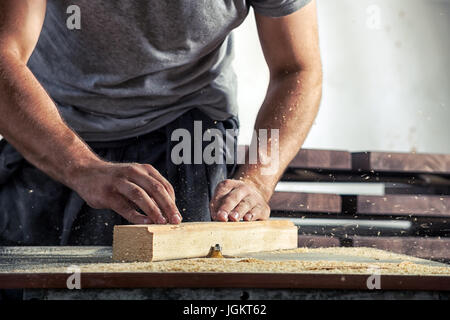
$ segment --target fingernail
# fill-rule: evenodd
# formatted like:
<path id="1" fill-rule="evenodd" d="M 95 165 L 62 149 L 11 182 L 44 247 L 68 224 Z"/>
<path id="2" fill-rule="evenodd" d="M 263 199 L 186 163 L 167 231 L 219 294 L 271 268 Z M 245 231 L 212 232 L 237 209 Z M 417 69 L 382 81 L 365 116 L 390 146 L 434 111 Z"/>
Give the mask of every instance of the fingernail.
<path id="1" fill-rule="evenodd" d="M 253 217 L 253 214 L 249 214 L 245 215 L 247 216 L 247 221 L 251 221 Z"/>
<path id="2" fill-rule="evenodd" d="M 181 222 L 181 218 L 180 215 L 176 214 L 173 216 L 172 223 L 175 224 L 179 224 Z"/>
<path id="3" fill-rule="evenodd" d="M 234 213 L 233 211 L 230 215 L 234 220 L 238 221 L 239 219 L 239 213 L 234 211 Z"/>
<path id="4" fill-rule="evenodd" d="M 158 219 L 158 223 L 161 224 L 166 224 L 167 222 L 167 220 L 163 217 L 161 217 Z"/>
<path id="5" fill-rule="evenodd" d="M 223 210 L 219 210 L 217 215 L 220 219 L 221 218 L 223 219 L 221 220 L 228 221 L 228 214 L 227 212 Z"/>
<path id="6" fill-rule="evenodd" d="M 149 219 L 144 219 L 143 223 L 144 221 L 144 224 L 151 224 L 151 220 Z"/>

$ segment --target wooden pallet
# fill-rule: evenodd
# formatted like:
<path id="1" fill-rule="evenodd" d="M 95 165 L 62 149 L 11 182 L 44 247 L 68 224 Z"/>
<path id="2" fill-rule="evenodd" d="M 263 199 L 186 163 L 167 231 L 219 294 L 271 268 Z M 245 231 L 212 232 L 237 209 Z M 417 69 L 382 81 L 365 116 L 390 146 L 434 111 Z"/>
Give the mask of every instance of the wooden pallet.
<path id="1" fill-rule="evenodd" d="M 383 183 L 385 187 L 385 196 L 324 194 L 292 192 L 276 192 L 270 201 L 273 217 L 283 217 L 293 219 L 299 225 L 299 246 L 315 247 L 330 246 L 369 246 L 441 261 L 450 261 L 450 155 L 382 152 L 363 152 L 353 153 L 342 151 L 304 149 L 299 152 L 282 177 L 282 181 L 321 182 Z M 311 225 L 313 219 L 326 220 L 326 224 Z M 383 227 L 391 221 L 394 227 Z M 343 220 L 353 222 L 344 224 Z M 409 223 L 409 227 L 405 227 L 405 223 Z M 396 221 L 400 227 L 395 227 Z"/>

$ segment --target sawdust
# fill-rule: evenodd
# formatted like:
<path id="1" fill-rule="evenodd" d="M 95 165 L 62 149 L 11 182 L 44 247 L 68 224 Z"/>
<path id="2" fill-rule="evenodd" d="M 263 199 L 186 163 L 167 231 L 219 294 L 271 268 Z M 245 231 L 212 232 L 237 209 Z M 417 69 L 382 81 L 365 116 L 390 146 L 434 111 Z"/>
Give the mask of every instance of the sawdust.
<path id="1" fill-rule="evenodd" d="M 262 260 L 251 257 L 229 258 L 216 259 L 210 258 L 187 259 L 153 262 L 116 263 L 118 262 L 84 263 L 76 264 L 82 273 L 127 272 L 183 272 L 256 273 L 312 273 L 355 274 L 373 274 L 375 269 L 376 273 L 385 274 L 416 275 L 450 275 L 450 266 L 438 266 L 427 264 L 425 260 L 375 249 L 371 248 L 322 248 L 318 249 L 298 248 L 298 249 L 274 251 L 267 254 L 273 255 L 274 259 Z M 27 266 L 16 265 L 12 272 L 39 273 L 66 273 L 69 264 L 61 263 L 54 264 Z M 308 255 L 313 254 L 325 254 L 328 260 L 301 260 L 302 254 Z M 277 255 L 293 254 L 301 259 L 276 260 Z M 379 262 L 357 262 L 360 257 L 365 257 L 375 260 L 382 260 Z M 338 261 L 338 256 L 344 256 L 349 257 L 348 261 Z"/>
<path id="2" fill-rule="evenodd" d="M 430 266 L 407 261 L 396 263 L 368 263 L 333 261 L 301 261 L 297 260 L 269 261 L 251 258 L 235 259 L 221 259 L 200 258 L 196 259 L 188 259 L 146 263 L 142 262 L 128 263 L 105 263 L 78 265 L 82 273 L 152 272 L 197 272 L 240 273 L 307 273 L 362 274 L 372 274 L 374 270 L 378 273 L 383 274 L 420 275 L 450 275 L 450 267 L 446 267 Z M 37 268 L 25 271 L 28 272 L 65 273 L 67 268 L 57 267 L 59 268 L 47 268 L 44 270 Z"/>
<path id="3" fill-rule="evenodd" d="M 269 273 L 327 273 L 350 274 L 371 274 L 375 270 L 381 274 L 425 275 L 450 275 L 450 267 L 445 267 L 429 266 L 406 261 L 398 263 L 364 263 L 332 261 L 300 261 L 296 260 L 278 261 L 268 261 L 250 258 L 238 259 L 215 259 L 202 258 L 198 259 L 191 259 L 144 263 L 140 262 L 132 263 L 119 263 L 97 264 L 79 265 L 80 269 L 82 273 L 115 272 L 206 272 Z M 44 271 L 51 273 L 57 272 L 66 272 L 65 269 L 57 268 L 49 268 Z M 34 269 L 30 272 L 43 272 L 43 270 Z"/>

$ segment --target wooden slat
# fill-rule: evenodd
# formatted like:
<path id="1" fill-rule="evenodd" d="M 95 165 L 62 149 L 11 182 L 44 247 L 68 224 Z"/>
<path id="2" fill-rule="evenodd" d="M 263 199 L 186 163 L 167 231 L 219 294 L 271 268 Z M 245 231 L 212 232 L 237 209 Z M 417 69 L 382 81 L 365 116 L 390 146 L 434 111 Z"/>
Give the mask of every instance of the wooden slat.
<path id="1" fill-rule="evenodd" d="M 352 153 L 352 166 L 353 170 L 388 172 L 410 172 L 427 173 L 450 174 L 450 155 L 438 154 L 422 154 L 404 153 L 382 152 L 361 152 L 359 153 Z"/>
<path id="2" fill-rule="evenodd" d="M 289 168 L 300 169 L 316 169 L 339 170 L 351 170 L 351 155 L 348 151 L 327 150 L 305 149 L 301 149 L 289 165 Z"/>
<path id="3" fill-rule="evenodd" d="M 333 247 L 338 247 L 340 246 L 340 242 L 339 238 L 323 236 L 315 236 L 303 235 L 299 235 L 298 238 L 298 247 L 314 248 Z"/>
<path id="4" fill-rule="evenodd" d="M 233 255 L 254 252 L 296 248 L 298 230 L 292 222 L 285 220 L 271 220 L 269 221 L 235 222 L 224 223 L 220 222 L 198 222 L 182 223 L 178 225 L 127 225 L 114 227 L 113 250 L 113 260 L 118 261 L 141 261 L 145 262 L 187 258 L 206 257 L 213 246 L 220 243 L 223 255 Z"/>
<path id="5" fill-rule="evenodd" d="M 342 196 L 334 194 L 303 193 L 297 192 L 275 192 L 269 203 L 273 212 L 299 213 L 341 213 L 349 215 L 390 216 L 440 218 L 445 218 L 450 217 L 450 196 L 422 195 L 401 195 L 367 196 L 363 195 L 355 196 Z"/>
<path id="6" fill-rule="evenodd" d="M 82 273 L 82 289 L 95 288 L 266 288 L 323 289 L 369 290 L 367 286 L 368 274 L 327 274 L 313 273 L 309 274 L 293 273 L 197 273 L 160 273 L 137 272 L 131 273 L 123 272 L 119 273 Z M 400 290 L 445 291 L 450 290 L 450 276 L 402 275 L 381 275 L 381 290 Z M 7 289 L 36 288 L 42 289 L 51 288 L 67 288 L 68 273 L 30 273 L 24 274 L 12 273 L 0 274 L 0 288 Z"/>
<path id="7" fill-rule="evenodd" d="M 331 194 L 306 193 L 290 192 L 275 192 L 270 201 L 271 210 L 276 211 L 306 212 L 336 213 L 341 212 L 341 198 L 339 195 Z"/>
<path id="8" fill-rule="evenodd" d="M 352 238 L 354 247 L 370 247 L 390 251 L 395 253 L 404 254 L 426 259 L 443 260 L 450 260 L 450 238 L 430 238 L 416 237 L 360 237 L 356 236 Z"/>
<path id="9" fill-rule="evenodd" d="M 387 195 L 383 196 L 357 196 L 357 207 L 356 214 L 383 215 L 389 214 L 403 216 L 414 216 L 437 217 L 450 217 L 450 196 L 438 196 L 428 195 L 424 196 L 418 195 Z"/>
<path id="10" fill-rule="evenodd" d="M 289 165 L 289 168 L 296 169 L 308 169 L 345 170 L 351 170 L 352 166 L 350 152 L 338 150 L 330 150 L 308 149 L 301 149 L 294 158 Z M 249 149 L 249 145 L 239 145 L 237 150 L 238 158 L 238 163 L 242 163 L 249 158 L 245 156 Z"/>

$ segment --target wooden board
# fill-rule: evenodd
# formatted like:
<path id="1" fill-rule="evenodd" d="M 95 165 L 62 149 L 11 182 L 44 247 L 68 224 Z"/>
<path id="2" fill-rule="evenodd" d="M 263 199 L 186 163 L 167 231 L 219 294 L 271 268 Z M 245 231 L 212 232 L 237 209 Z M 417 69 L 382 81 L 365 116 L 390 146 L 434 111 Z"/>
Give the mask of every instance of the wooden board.
<path id="1" fill-rule="evenodd" d="M 82 273 L 82 289 L 95 288 L 218 288 L 256 288 L 273 289 L 277 288 L 296 289 L 320 289 L 369 290 L 367 284 L 368 276 L 360 274 L 301 274 L 289 273 L 283 274 L 275 273 L 159 273 L 133 272 L 129 273 Z M 381 290 L 388 290 L 450 291 L 450 276 L 435 276 L 381 275 Z M 52 288 L 66 289 L 68 274 L 64 273 L 49 274 L 45 273 L 23 274 L 13 273 L 11 274 L 0 274 L 0 288 L 9 289 L 35 288 L 39 289 Z"/>
<path id="2" fill-rule="evenodd" d="M 351 170 L 351 156 L 350 152 L 337 150 L 329 150 L 307 149 L 301 149 L 294 158 L 289 165 L 289 168 L 298 169 L 315 169 L 338 170 Z M 238 163 L 243 163 L 246 159 L 245 154 L 249 149 L 248 145 L 238 145 Z"/>
<path id="3" fill-rule="evenodd" d="M 325 150 L 305 149 L 301 149 L 289 165 L 289 168 L 302 169 L 316 169 L 339 170 L 351 170 L 351 155 L 348 151 Z"/>
<path id="4" fill-rule="evenodd" d="M 289 221 L 270 220 L 272 221 L 238 222 L 201 222 L 183 223 L 179 225 L 130 225 L 114 227 L 113 256 L 114 261 L 140 261 L 145 262 L 187 258 L 204 257 L 208 255 L 210 248 L 216 244 L 220 244 L 222 248 L 222 254 L 231 255 L 252 252 L 297 248 L 297 229 L 293 223 Z"/>
<path id="5" fill-rule="evenodd" d="M 140 288 L 144 287 L 167 288 L 266 288 L 336 289 L 357 290 L 367 290 L 367 275 L 306 274 L 300 274 L 256 273 L 252 274 L 242 273 L 229 274 L 215 273 L 194 273 L 190 274 L 176 273 L 125 273 L 119 274 L 97 273 L 83 273 L 83 288 Z M 419 290 L 446 291 L 450 290 L 450 276 L 416 276 L 394 275 L 385 275 L 381 277 L 383 290 Z M 30 274 L 26 275 L 14 274 L 0 275 L 3 288 L 66 288 L 67 274 Z"/>
<path id="6" fill-rule="evenodd" d="M 391 251 L 392 252 L 414 256 L 420 258 L 429 259 L 450 261 L 450 238 L 440 238 L 436 237 L 432 238 L 412 237 L 356 237 L 352 237 L 352 242 L 354 247 L 368 247 Z"/>
<path id="7" fill-rule="evenodd" d="M 391 152 L 362 152 L 358 153 L 352 153 L 352 170 L 389 172 L 412 172 L 427 173 L 450 174 L 450 155 L 432 154 L 395 153 Z"/>
<path id="8" fill-rule="evenodd" d="M 339 238 L 326 236 L 303 235 L 302 235 L 298 235 L 298 246 L 299 248 L 303 247 L 310 248 L 321 248 L 336 247 L 340 247 L 340 242 Z"/>
<path id="9" fill-rule="evenodd" d="M 357 196 L 357 204 L 356 214 L 383 215 L 412 216 L 437 217 L 450 217 L 450 196 L 436 196 L 428 195 L 424 196 L 418 195 L 387 195 L 383 196 Z"/>
<path id="10" fill-rule="evenodd" d="M 341 198 L 339 195 L 331 194 L 306 193 L 290 192 L 275 192 L 270 201 L 269 205 L 273 211 L 309 212 L 335 213 L 341 212 Z"/>

